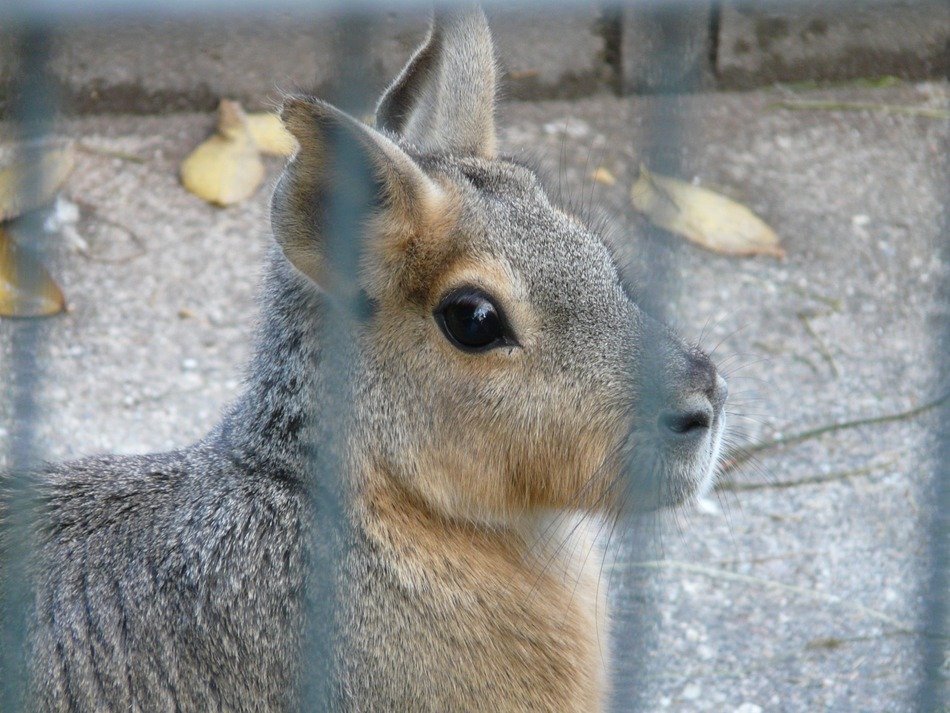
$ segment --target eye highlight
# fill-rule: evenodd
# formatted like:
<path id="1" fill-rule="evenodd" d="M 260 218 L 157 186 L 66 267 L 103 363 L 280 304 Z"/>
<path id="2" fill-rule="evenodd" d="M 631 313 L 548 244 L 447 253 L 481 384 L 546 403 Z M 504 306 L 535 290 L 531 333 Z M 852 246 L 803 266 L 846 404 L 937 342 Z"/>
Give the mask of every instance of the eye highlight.
<path id="1" fill-rule="evenodd" d="M 448 293 L 434 310 L 433 316 L 445 336 L 456 347 L 465 352 L 484 352 L 498 347 L 518 345 L 503 312 L 489 295 L 475 287 L 463 287 Z"/>

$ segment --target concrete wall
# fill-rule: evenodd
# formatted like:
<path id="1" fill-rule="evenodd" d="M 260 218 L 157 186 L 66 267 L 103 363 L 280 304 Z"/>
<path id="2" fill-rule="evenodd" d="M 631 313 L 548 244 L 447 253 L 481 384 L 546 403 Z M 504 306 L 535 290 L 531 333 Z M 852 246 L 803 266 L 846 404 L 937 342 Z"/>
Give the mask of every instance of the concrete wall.
<path id="1" fill-rule="evenodd" d="M 950 2 L 934 1 L 877 3 L 855 2 L 738 3 L 733 0 L 702 0 L 686 3 L 613 5 L 591 0 L 567 11 L 533 8 L 493 11 L 491 19 L 505 73 L 505 97 L 523 99 L 573 97 L 608 91 L 644 93 L 709 88 L 744 88 L 781 81 L 834 80 L 890 74 L 910 79 L 950 74 Z M 272 105 L 282 90 L 302 90 L 325 95 L 333 91 L 342 32 L 338 23 L 329 18 L 235 17 L 191 23 L 155 22 L 121 26 L 102 25 L 66 28 L 56 36 L 53 69 L 65 105 L 76 113 L 119 112 L 149 113 L 213 108 L 221 97 L 237 98 L 253 109 Z M 426 14 L 391 13 L 373 20 L 369 85 L 380 90 L 404 62 L 425 33 Z M 0 114 L 9 103 L 17 67 L 12 39 L 0 32 Z M 664 53 L 672 41 L 677 50 Z"/>
<path id="2" fill-rule="evenodd" d="M 746 88 L 779 81 L 830 80 L 892 75 L 907 79 L 947 76 L 950 71 L 950 2 L 926 0 L 911 2 L 830 2 L 818 0 L 798 1 L 790 11 L 775 3 L 760 7 L 727 0 L 722 4 L 718 35 L 717 72 L 720 84 L 726 87 Z"/>
<path id="3" fill-rule="evenodd" d="M 273 104 L 282 91 L 297 90 L 326 95 L 334 90 L 340 42 L 346 39 L 339 22 L 329 18 L 267 17 L 263 18 L 232 18 L 217 22 L 154 22 L 123 26 L 73 27 L 56 37 L 52 67 L 64 101 L 74 112 L 155 112 L 213 108 L 221 97 L 237 98 L 253 109 Z M 515 98 L 586 95 L 606 89 L 613 76 L 606 58 L 600 6 L 592 2 L 562 13 L 539 14 L 530 10 L 501 10 L 489 13 L 506 79 L 506 95 Z M 380 91 L 406 61 L 424 36 L 428 22 L 428 14 L 391 13 L 371 21 L 369 86 Z M 0 60 L 0 86 L 9 84 L 16 71 L 8 36 Z"/>

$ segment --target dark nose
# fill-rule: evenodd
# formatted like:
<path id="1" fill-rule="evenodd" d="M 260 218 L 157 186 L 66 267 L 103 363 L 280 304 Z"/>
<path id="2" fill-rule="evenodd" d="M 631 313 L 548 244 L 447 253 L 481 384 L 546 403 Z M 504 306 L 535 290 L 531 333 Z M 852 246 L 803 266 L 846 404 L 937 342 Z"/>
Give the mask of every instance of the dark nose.
<path id="1" fill-rule="evenodd" d="M 685 437 L 696 435 L 710 426 L 712 419 L 712 408 L 700 408 L 695 410 L 673 411 L 662 412 L 658 418 L 658 426 L 663 435 L 674 438 Z"/>
<path id="2" fill-rule="evenodd" d="M 682 375 L 682 380 L 674 390 L 675 396 L 668 401 L 667 407 L 660 412 L 657 418 L 657 427 L 661 436 L 673 441 L 687 441 L 702 436 L 711 427 L 716 416 L 720 413 L 728 395 L 728 388 L 726 382 L 718 373 L 710 359 L 703 353 L 697 350 L 689 353 L 685 371 Z"/>
<path id="3" fill-rule="evenodd" d="M 728 394 L 728 388 L 726 382 L 719 374 L 715 366 L 706 354 L 698 350 L 694 350 L 689 353 L 688 360 L 688 372 L 684 392 L 698 392 L 704 395 L 712 406 L 714 410 L 718 411 L 724 403 Z"/>

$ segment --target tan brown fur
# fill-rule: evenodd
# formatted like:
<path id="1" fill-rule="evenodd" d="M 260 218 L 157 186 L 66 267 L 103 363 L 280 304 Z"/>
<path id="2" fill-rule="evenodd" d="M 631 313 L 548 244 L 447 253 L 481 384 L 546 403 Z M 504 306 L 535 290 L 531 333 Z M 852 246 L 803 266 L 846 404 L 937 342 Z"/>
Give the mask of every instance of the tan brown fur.
<path id="1" fill-rule="evenodd" d="M 418 306 L 425 306 L 433 282 L 446 265 L 465 258 L 465 246 L 452 239 L 457 232 L 460 197 L 453 183 L 443 180 L 435 181 L 439 188 L 438 192 L 433 192 L 423 206 L 415 206 L 410 210 L 401 208 L 382 211 L 372 217 L 367 231 L 374 236 L 372 241 L 380 246 L 380 250 L 371 257 L 362 275 L 369 292 L 383 301 L 398 302 L 403 298 Z"/>
<path id="2" fill-rule="evenodd" d="M 428 605 L 449 613 L 436 633 L 422 625 L 404 644 L 420 667 L 439 684 L 425 699 L 428 710 L 480 711 L 556 711 L 585 713 L 601 710 L 606 698 L 607 643 L 604 622 L 606 603 L 600 600 L 595 573 L 584 569 L 580 559 L 591 552 L 564 549 L 559 553 L 536 549 L 536 526 L 483 528 L 445 517 L 380 472 L 371 472 L 359 497 L 359 514 L 368 534 L 386 554 L 409 599 L 424 597 Z M 466 642 L 461 648 L 453 640 Z"/>

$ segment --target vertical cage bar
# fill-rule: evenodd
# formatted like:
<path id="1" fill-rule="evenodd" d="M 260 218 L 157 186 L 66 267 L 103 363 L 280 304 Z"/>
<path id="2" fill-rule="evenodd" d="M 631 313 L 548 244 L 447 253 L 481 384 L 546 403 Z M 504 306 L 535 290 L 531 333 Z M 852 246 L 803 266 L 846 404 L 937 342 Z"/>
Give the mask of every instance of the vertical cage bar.
<path id="1" fill-rule="evenodd" d="M 2 619 L 2 642 L 0 646 L 0 710 L 14 712 L 25 708 L 27 692 L 27 619 L 30 608 L 29 565 L 33 503 L 30 471 L 37 463 L 41 449 L 37 441 L 37 427 L 40 417 L 37 397 L 43 374 L 44 324 L 28 318 L 12 323 L 11 363 L 4 367 L 5 395 L 11 406 L 10 436 L 8 441 L 10 472 L 6 479 L 0 525 L 0 608 Z M 15 163 L 26 168 L 17 178 L 17 193 L 27 196 L 39 193 L 43 182 L 40 141 L 48 132 L 53 114 L 52 89 L 46 72 L 50 53 L 50 31 L 37 26 L 25 26 L 17 32 L 18 72 L 13 96 L 14 106 L 12 113 L 15 137 L 19 139 Z M 42 277 L 39 266 L 44 263 L 42 217 L 34 211 L 19 218 L 17 252 L 29 259 L 18 260 L 14 268 L 16 281 L 20 288 L 30 292 Z"/>
<path id="2" fill-rule="evenodd" d="M 923 510 L 927 519 L 927 553 L 924 570 L 921 574 L 921 588 L 923 592 L 923 605 L 921 613 L 919 641 L 921 664 L 921 680 L 917 692 L 917 709 L 923 713 L 936 713 L 948 710 L 950 699 L 948 692 L 950 672 L 950 632 L 947 627 L 950 615 L 950 500 L 950 403 L 945 402 L 935 416 L 936 458 L 926 500 L 931 506 Z M 941 254 L 943 269 L 942 283 L 938 295 L 938 315 L 933 348 L 936 365 L 936 382 L 941 393 L 945 393 L 950 386 L 950 210 L 944 205 L 937 247 Z M 950 161 L 945 154 L 942 159 L 945 190 L 950 187 Z"/>
<path id="3" fill-rule="evenodd" d="M 655 570 L 636 567 L 636 563 L 655 559 L 660 549 L 663 525 L 661 514 L 651 509 L 663 496 L 666 485 L 655 476 L 652 462 L 630 460 L 627 467 L 625 490 L 630 513 L 626 518 L 621 557 L 625 559 L 616 582 L 617 593 L 613 650 L 615 654 L 612 709 L 620 713 L 651 710 L 651 661 L 656 650 L 656 625 L 660 617 L 653 598 L 656 582 Z M 641 151 L 641 162 L 651 170 L 662 174 L 676 176 L 681 174 L 686 119 L 678 95 L 697 89 L 699 77 L 679 73 L 680 58 L 692 40 L 688 14 L 693 6 L 689 1 L 640 0 L 628 3 L 660 33 L 655 41 L 658 48 L 650 63 L 661 71 L 658 94 L 645 100 L 649 108 L 645 121 L 645 141 Z M 640 245 L 640 270 L 636 272 L 635 296 L 639 306 L 649 317 L 665 325 L 670 319 L 670 303 L 676 298 L 677 254 L 666 232 L 646 224 Z M 652 419 L 660 406 L 659 400 L 665 388 L 662 344 L 647 338 L 639 363 L 632 367 L 641 374 L 639 404 L 634 419 Z"/>
<path id="4" fill-rule="evenodd" d="M 324 351 L 324 368 L 329 375 L 324 399 L 315 418 L 320 422 L 322 439 L 311 452 L 309 486 L 316 519 L 312 527 L 310 580 L 302 687 L 303 711 L 333 710 L 337 706 L 335 684 L 335 645 L 340 629 L 340 596 L 337 590 L 339 571 L 347 552 L 347 483 L 343 477 L 348 467 L 347 437 L 350 418 L 352 379 L 348 371 L 354 351 L 353 333 L 362 315 L 358 292 L 345 289 L 357 284 L 363 232 L 372 201 L 372 176 L 353 139 L 343 130 L 330 131 L 328 152 L 331 180 L 327 197 L 328 206 L 324 236 L 329 272 L 345 291 L 327 294 L 327 311 L 320 336 Z M 355 12 L 340 16 L 334 56 L 339 57 L 338 86 L 332 103 L 359 118 L 371 105 L 367 83 L 370 22 L 365 14 Z"/>

